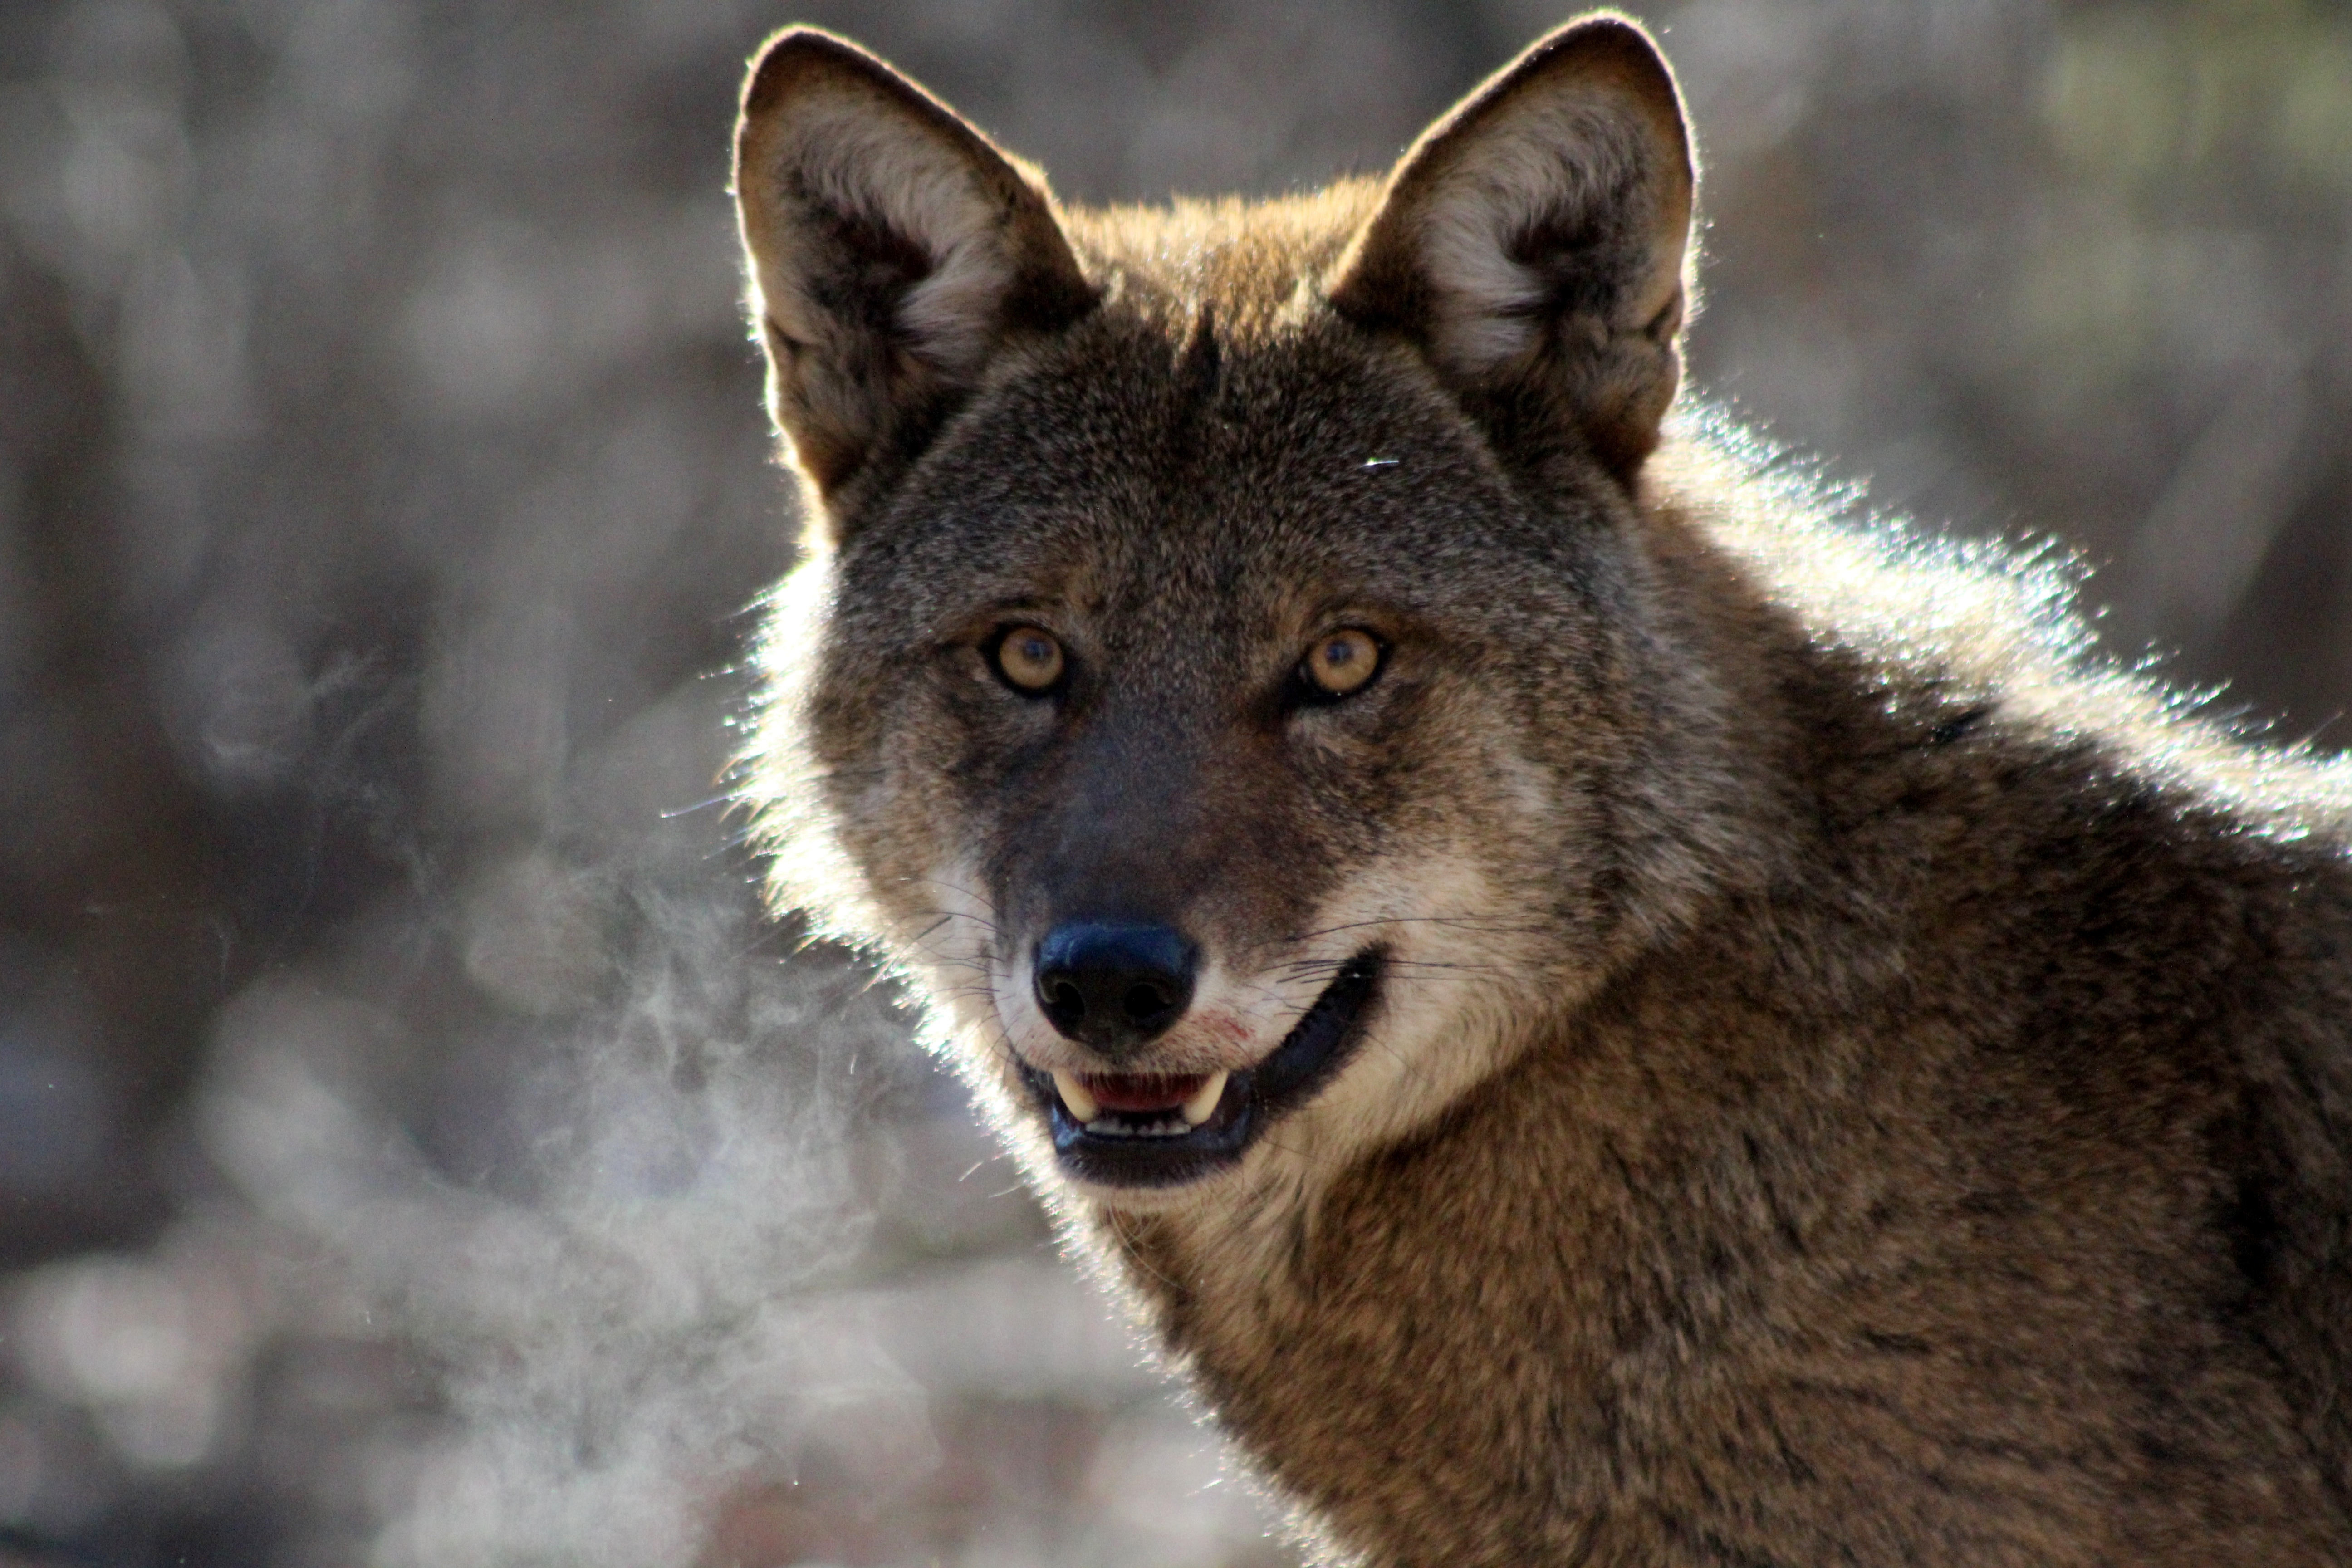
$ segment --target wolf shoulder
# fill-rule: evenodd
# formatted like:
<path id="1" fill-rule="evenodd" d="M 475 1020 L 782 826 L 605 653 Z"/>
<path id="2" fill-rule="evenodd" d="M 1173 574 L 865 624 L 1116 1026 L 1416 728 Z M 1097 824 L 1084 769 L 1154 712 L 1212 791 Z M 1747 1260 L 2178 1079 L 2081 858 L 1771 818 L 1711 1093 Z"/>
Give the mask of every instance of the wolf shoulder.
<path id="1" fill-rule="evenodd" d="M 1779 735 L 1748 739 L 1775 766 L 1734 787 L 1790 789 L 1792 797 L 1746 820 L 1785 839 L 1755 848 L 1763 874 L 1821 891 L 1851 882 L 1854 919 L 1906 914 L 1943 931 L 1952 949 L 1994 959 L 1979 942 L 2017 943 L 2003 955 L 2021 994 L 2170 1001 L 2149 1020 L 2291 1016 L 2305 985 L 2334 1005 L 2310 1021 L 2352 1061 L 2352 755 L 2275 742 L 2098 647 L 2080 604 L 2080 565 L 2050 550 L 1954 542 L 1895 521 L 1846 521 L 1808 477 L 1736 426 L 1705 410 L 1683 419 L 1654 459 L 1638 500 L 1670 611 L 1726 676 L 1725 722 L 1770 712 Z M 1921 931 L 1892 952 L 1937 946 Z"/>
<path id="2" fill-rule="evenodd" d="M 2239 1187 L 2212 1194 L 2257 1285 L 2281 1282 L 2266 1256 L 2288 1205 L 2310 1209 L 2304 1245 L 2338 1283 L 2352 1283 L 2345 1233 L 2352 1213 L 2352 757 L 2270 742 L 2210 716 L 2206 705 L 2099 651 L 2078 605 L 2079 570 L 2063 558 L 1839 521 L 1804 479 L 1775 479 L 1758 445 L 1717 419 L 1668 439 L 1641 497 L 1668 579 L 1730 680 L 1754 682 L 1755 712 L 1779 711 L 1778 768 L 1759 770 L 1750 787 L 1789 797 L 1748 817 L 1758 869 L 1733 896 L 1754 905 L 1701 933 L 1698 944 L 1779 947 L 1767 962 L 1747 952 L 1725 971 L 1778 975 L 1790 1008 L 1842 1027 L 1882 1022 L 1882 1050 L 1949 1039 L 1960 1113 L 2019 1136 L 2079 1141 L 2086 1163 L 2140 1141 L 2135 1158 L 2172 1142 L 2181 1170 L 2237 1172 Z"/>

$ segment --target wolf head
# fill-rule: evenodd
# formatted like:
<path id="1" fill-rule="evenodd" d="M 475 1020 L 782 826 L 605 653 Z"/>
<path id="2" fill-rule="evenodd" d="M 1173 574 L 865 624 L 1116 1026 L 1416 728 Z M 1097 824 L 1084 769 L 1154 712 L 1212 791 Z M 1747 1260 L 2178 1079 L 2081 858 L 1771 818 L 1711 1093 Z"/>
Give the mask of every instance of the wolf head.
<path id="1" fill-rule="evenodd" d="M 928 993 L 937 1030 L 1034 1167 L 1115 1206 L 1182 1205 L 1245 1183 L 1301 1183 L 1429 1122 L 1674 911 L 1695 877 L 1706 777 L 1689 739 L 1724 722 L 1721 700 L 1683 667 L 1637 498 L 1678 379 L 1696 177 L 1674 79 L 1633 23 L 1596 16 L 1547 37 L 1433 127 L 1387 176 L 1286 202 L 1086 211 L 1058 206 L 1040 178 L 882 62 L 824 33 L 786 31 L 759 57 L 744 95 L 735 179 L 772 410 L 807 492 L 807 554 L 772 606 L 769 698 L 747 773 L 782 903 L 879 949 Z"/>

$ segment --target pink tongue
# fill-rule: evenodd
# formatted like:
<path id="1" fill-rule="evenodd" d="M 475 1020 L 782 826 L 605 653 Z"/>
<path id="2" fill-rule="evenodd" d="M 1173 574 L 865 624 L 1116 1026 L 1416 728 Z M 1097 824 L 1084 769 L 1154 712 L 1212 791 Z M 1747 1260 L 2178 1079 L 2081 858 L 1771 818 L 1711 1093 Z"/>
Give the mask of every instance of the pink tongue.
<path id="1" fill-rule="evenodd" d="M 1106 1110 L 1136 1112 L 1176 1110 L 1206 1082 L 1207 1074 L 1179 1077 L 1118 1074 L 1085 1074 L 1079 1079 L 1090 1095 Z"/>

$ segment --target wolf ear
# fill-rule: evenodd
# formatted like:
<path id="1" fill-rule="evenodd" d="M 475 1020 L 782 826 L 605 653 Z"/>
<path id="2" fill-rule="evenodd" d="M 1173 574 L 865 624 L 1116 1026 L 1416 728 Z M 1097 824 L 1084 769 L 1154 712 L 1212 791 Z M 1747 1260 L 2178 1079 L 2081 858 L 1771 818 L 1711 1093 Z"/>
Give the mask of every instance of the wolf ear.
<path id="1" fill-rule="evenodd" d="M 1040 177 L 1018 166 L 954 113 L 879 60 L 847 42 L 812 28 L 790 28 L 771 39 L 747 77 L 736 141 L 735 193 L 750 275 L 751 308 L 767 350 L 770 410 L 802 470 L 828 507 L 858 478 L 919 449 L 1003 343 L 1020 332 L 1054 331 L 1084 314 L 1095 299 L 1054 216 Z"/>
<path id="2" fill-rule="evenodd" d="M 1645 33 L 1630 20 L 1604 14 L 1572 21 L 1538 42 L 1428 130 L 1391 174 L 1375 213 L 1339 264 L 1329 298 L 1342 314 L 1366 326 L 1406 334 L 1475 409 L 1572 421 L 1610 468 L 1629 479 L 1658 442 L 1658 426 L 1678 384 L 1696 173 L 1678 92 L 1668 67 Z"/>

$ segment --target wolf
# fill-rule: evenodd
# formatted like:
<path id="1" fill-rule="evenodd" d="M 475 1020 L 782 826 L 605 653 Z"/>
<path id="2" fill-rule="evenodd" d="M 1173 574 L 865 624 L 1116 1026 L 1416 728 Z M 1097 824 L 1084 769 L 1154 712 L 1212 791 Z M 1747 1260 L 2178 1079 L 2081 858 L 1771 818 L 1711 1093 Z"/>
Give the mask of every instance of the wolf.
<path id="1" fill-rule="evenodd" d="M 1675 78 L 1637 24 L 1603 13 L 1548 35 L 1436 122 L 1388 174 L 1286 199 L 1085 210 L 883 61 L 820 30 L 785 30 L 757 57 L 742 97 L 733 177 L 772 413 L 805 496 L 804 558 L 772 596 L 744 785 L 778 907 L 870 950 L 924 998 L 929 1040 L 957 1064 L 1077 1252 L 1114 1282 L 1327 1564 L 1740 1567 L 2352 1564 L 2352 767 L 2240 737 L 2090 647 L 2069 572 L 2031 553 L 1943 547 L 1829 506 L 1680 388 L 1698 174 Z"/>

